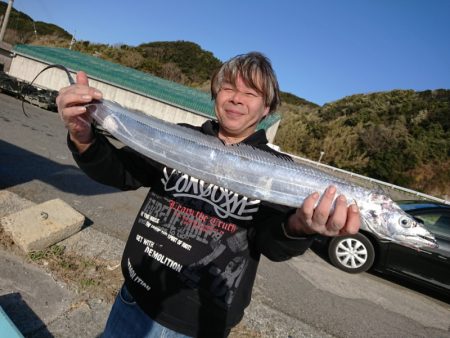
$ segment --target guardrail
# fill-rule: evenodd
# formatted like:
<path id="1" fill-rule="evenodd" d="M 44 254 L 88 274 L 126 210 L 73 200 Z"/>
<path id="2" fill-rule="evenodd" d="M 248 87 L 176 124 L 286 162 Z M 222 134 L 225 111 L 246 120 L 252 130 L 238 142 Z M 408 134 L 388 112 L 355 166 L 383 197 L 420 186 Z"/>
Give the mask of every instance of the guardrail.
<path id="1" fill-rule="evenodd" d="M 385 182 L 365 176 L 347 171 L 345 170 L 328 165 L 315 161 L 305 158 L 290 154 L 291 153 L 284 153 L 290 156 L 294 159 L 301 162 L 307 163 L 314 166 L 327 170 L 340 173 L 344 175 L 348 176 L 352 178 L 357 178 L 370 183 L 379 185 L 384 186 L 390 189 L 396 190 L 405 193 L 416 196 L 418 198 L 435 201 L 441 203 L 445 204 L 450 205 L 450 200 L 443 199 L 439 198 L 416 191 Z"/>

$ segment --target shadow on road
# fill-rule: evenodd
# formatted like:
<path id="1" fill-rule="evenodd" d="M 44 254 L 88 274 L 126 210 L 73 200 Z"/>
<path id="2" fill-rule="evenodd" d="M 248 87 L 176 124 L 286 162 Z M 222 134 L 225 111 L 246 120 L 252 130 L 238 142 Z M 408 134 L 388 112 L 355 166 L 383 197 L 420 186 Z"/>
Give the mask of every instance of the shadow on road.
<path id="1" fill-rule="evenodd" d="M 34 180 L 39 180 L 60 190 L 69 193 L 86 196 L 112 193 L 120 191 L 114 188 L 105 186 L 95 182 L 89 178 L 80 170 L 75 166 L 59 164 L 44 157 L 35 154 L 9 143 L 0 140 L 0 189 L 4 189 Z"/>
<path id="2" fill-rule="evenodd" d="M 50 338 L 54 337 L 47 329 L 46 325 L 42 321 L 23 299 L 20 293 L 12 293 L 0 296 L 0 305 L 19 331 L 25 336 L 33 335 L 38 332 L 38 336 L 44 338 Z"/>

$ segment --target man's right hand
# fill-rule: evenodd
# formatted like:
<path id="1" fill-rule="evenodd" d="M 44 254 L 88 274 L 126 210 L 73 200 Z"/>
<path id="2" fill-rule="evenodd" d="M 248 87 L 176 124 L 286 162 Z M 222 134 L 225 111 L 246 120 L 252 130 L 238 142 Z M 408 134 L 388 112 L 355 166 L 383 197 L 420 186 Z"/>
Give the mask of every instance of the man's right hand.
<path id="1" fill-rule="evenodd" d="M 80 153 L 84 152 L 94 140 L 94 135 L 91 126 L 92 119 L 86 111 L 85 105 L 94 99 L 98 100 L 102 98 L 102 93 L 96 89 L 89 86 L 87 75 L 83 72 L 78 72 L 76 78 L 76 84 L 61 89 L 57 98 L 56 99 L 56 103 L 58 107 L 58 112 L 66 127 L 68 129 L 70 138 L 78 149 Z"/>

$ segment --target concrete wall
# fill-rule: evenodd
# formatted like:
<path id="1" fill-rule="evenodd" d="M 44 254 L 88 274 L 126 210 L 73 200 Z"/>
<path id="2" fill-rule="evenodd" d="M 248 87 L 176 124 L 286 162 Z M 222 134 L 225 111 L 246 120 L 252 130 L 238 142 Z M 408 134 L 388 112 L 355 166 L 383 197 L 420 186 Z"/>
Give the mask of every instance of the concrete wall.
<path id="1" fill-rule="evenodd" d="M 94 78 L 90 80 L 90 85 L 100 90 L 106 99 L 112 100 L 128 108 L 138 110 L 161 119 L 174 123 L 188 123 L 194 125 L 200 125 L 211 117 L 175 106 L 117 86 Z M 22 80 L 31 82 L 36 75 L 49 64 L 17 54 L 16 54 L 12 61 L 8 74 Z M 54 68 L 48 70 L 41 74 L 35 82 L 37 86 L 58 91 L 62 88 L 68 86 L 69 82 L 66 73 L 58 69 Z M 278 121 L 266 131 L 269 142 L 273 142 L 280 122 Z M 75 79 L 75 73 L 71 74 Z"/>
<path id="2" fill-rule="evenodd" d="M 270 143 L 273 143 L 274 140 L 277 132 L 277 130 L 281 121 L 282 120 L 279 120 L 270 127 L 266 130 L 266 134 L 267 138 Z"/>
<path id="3" fill-rule="evenodd" d="M 103 94 L 105 98 L 116 102 L 128 108 L 138 110 L 164 120 L 174 123 L 187 123 L 195 125 L 200 125 L 210 117 L 186 110 L 158 100 L 153 99 L 141 94 L 134 92 L 128 90 L 95 78 L 90 78 L 90 85 L 100 90 Z M 21 80 L 31 82 L 36 75 L 44 68 L 48 65 L 48 64 L 19 55 L 16 55 L 13 59 L 8 74 Z M 34 83 L 36 86 L 59 91 L 60 89 L 69 85 L 69 82 L 66 73 L 56 68 L 53 68 L 46 71 L 39 76 Z M 75 72 L 71 74 L 75 79 Z"/>

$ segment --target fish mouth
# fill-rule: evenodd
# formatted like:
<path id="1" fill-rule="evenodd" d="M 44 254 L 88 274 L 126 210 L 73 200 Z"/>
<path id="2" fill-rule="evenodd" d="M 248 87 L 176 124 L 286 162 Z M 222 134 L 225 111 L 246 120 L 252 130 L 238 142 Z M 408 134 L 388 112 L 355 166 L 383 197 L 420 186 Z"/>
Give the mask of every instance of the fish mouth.
<path id="1" fill-rule="evenodd" d="M 424 246 L 430 247 L 433 248 L 437 248 L 439 246 L 437 242 L 433 237 L 421 235 L 418 235 L 416 236 L 424 240 Z"/>

